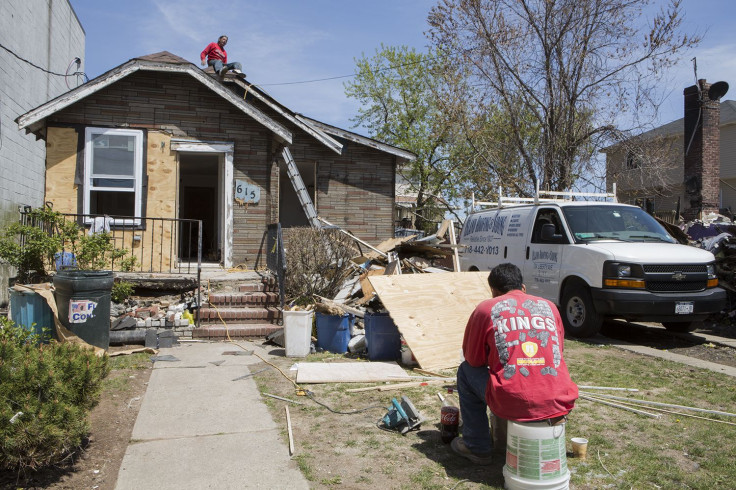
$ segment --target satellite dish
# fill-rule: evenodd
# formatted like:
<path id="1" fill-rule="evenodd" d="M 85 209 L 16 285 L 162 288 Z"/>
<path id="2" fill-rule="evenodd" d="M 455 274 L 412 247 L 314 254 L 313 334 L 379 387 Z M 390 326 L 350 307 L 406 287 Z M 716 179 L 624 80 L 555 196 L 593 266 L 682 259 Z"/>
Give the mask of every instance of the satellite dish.
<path id="1" fill-rule="evenodd" d="M 708 91 L 708 95 L 710 100 L 718 100 L 726 94 L 729 88 L 728 83 L 724 81 L 720 81 L 712 84 Z"/>

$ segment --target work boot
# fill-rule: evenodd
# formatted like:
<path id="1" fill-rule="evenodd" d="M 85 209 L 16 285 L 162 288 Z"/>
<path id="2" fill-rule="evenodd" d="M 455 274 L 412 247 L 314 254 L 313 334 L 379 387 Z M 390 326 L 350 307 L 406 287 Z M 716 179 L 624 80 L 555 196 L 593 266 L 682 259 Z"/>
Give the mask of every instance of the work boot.
<path id="1" fill-rule="evenodd" d="M 465 444 L 462 438 L 456 436 L 451 443 L 451 449 L 457 454 L 465 458 L 478 465 L 488 465 L 492 463 L 492 453 L 473 453 Z"/>

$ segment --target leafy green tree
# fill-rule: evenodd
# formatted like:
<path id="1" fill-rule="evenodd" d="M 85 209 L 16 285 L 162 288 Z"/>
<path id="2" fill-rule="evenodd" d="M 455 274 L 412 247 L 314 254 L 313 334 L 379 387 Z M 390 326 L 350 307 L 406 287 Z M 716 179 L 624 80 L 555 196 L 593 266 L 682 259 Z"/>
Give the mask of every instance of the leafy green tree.
<path id="1" fill-rule="evenodd" d="M 463 138 L 463 106 L 462 81 L 445 65 L 443 56 L 436 52 L 422 53 L 406 46 L 392 47 L 381 45 L 373 57 L 356 59 L 357 74 L 354 80 L 345 84 L 346 95 L 357 99 L 362 105 L 353 121 L 356 126 L 364 126 L 373 137 L 415 153 L 417 158 L 398 169 L 399 174 L 417 196 L 416 227 L 432 233 L 436 228 L 436 222 L 442 219 L 445 211 L 453 212 L 451 203 L 458 197 L 467 174 L 464 168 L 463 153 L 456 151 Z M 448 84 L 448 78 L 454 83 Z"/>

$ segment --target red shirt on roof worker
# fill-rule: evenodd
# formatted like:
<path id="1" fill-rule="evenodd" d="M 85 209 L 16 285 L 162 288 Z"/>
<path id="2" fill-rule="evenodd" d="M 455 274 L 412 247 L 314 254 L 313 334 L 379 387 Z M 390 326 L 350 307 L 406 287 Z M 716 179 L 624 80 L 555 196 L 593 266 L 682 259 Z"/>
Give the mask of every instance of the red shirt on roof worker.
<path id="1" fill-rule="evenodd" d="M 516 265 L 505 263 L 493 268 L 488 278 L 493 297 L 480 303 L 475 309 L 467 322 L 463 343 L 464 360 L 458 368 L 457 383 L 462 421 L 462 436 L 452 440 L 451 447 L 453 451 L 477 464 L 491 464 L 493 450 L 505 450 L 507 420 L 522 422 L 546 422 L 552 425 L 563 423 L 578 397 L 578 387 L 572 381 L 562 355 L 564 330 L 559 312 L 554 304 L 545 299 L 527 294 L 520 269 Z M 492 419 L 492 437 L 487 414 L 486 407 L 490 408 Z"/>
<path id="2" fill-rule="evenodd" d="M 227 63 L 227 53 L 224 48 L 228 41 L 228 38 L 225 34 L 219 37 L 217 42 L 211 42 L 201 53 L 200 57 L 202 66 L 208 65 L 213 67 L 215 71 L 218 75 L 224 75 L 227 70 L 231 70 L 236 74 L 244 77 L 241 64 L 238 62 Z"/>

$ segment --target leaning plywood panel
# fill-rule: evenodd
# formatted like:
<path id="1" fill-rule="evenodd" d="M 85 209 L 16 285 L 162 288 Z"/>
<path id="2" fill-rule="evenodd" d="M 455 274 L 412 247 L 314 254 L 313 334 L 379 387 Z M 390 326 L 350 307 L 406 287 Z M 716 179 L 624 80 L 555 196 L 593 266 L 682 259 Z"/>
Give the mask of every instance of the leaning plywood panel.
<path id="1" fill-rule="evenodd" d="M 489 272 L 457 272 L 441 274 L 411 274 L 392 276 L 370 276 L 369 280 L 384 306 L 388 311 L 420 365 L 423 369 L 434 370 L 457 367 L 460 361 L 463 335 L 468 318 L 478 303 L 492 296 L 487 280 Z"/>

